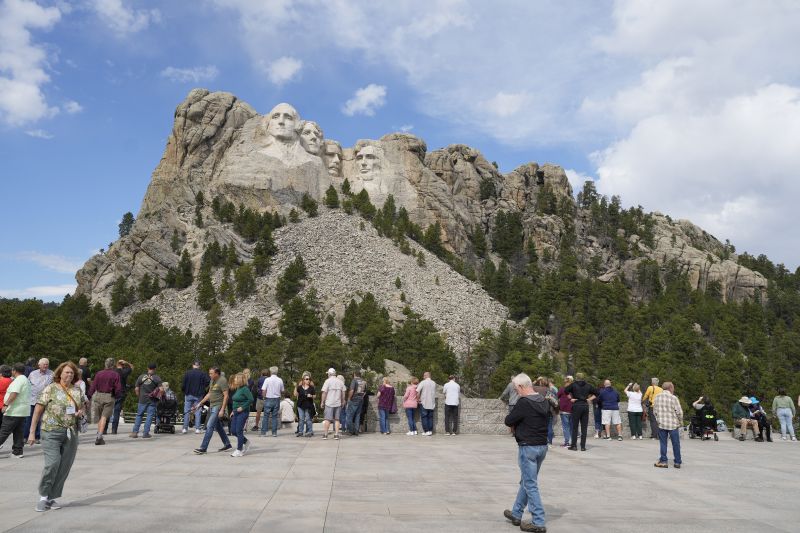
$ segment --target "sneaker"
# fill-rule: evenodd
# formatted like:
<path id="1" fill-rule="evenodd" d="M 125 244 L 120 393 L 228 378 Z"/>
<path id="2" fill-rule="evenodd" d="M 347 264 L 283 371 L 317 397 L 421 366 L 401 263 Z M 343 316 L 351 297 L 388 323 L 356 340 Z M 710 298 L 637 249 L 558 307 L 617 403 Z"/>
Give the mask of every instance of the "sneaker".
<path id="1" fill-rule="evenodd" d="M 581 446 L 580 451 L 584 452 L 588 450 L 584 447 L 582 447 Z"/>
<path id="2" fill-rule="evenodd" d="M 335 433 L 333 437 L 335 441 L 340 439 L 340 437 L 338 433 Z"/>
<path id="3" fill-rule="evenodd" d="M 611 437 L 609 436 L 605 436 L 604 435 L 603 440 L 611 440 Z"/>
<path id="4" fill-rule="evenodd" d="M 416 431 L 413 431 L 413 435 L 418 435 L 418 431 L 414 430 Z"/>
<path id="5" fill-rule="evenodd" d="M 244 442 L 242 454 L 243 456 L 249 449 L 250 445 L 250 441 L 249 440 Z"/>
<path id="6" fill-rule="evenodd" d="M 48 510 L 49 509 L 47 500 L 42 500 L 40 499 L 37 503 L 35 509 L 36 512 L 44 512 Z"/>
<path id="7" fill-rule="evenodd" d="M 791 437 L 790 435 L 790 440 L 794 442 L 795 441 L 797 440 L 795 436 L 793 434 Z"/>
<path id="8" fill-rule="evenodd" d="M 104 445 L 106 444 L 102 436 L 96 438 L 95 445 Z"/>
<path id="9" fill-rule="evenodd" d="M 14 458 L 21 459 L 24 457 L 23 453 L 21 453 L 18 455 L 12 453 L 10 456 Z"/>
<path id="10" fill-rule="evenodd" d="M 57 510 L 62 508 L 62 506 L 57 503 L 56 500 L 52 499 L 51 500 L 47 500 L 47 507 L 52 510 Z"/>
<path id="11" fill-rule="evenodd" d="M 232 453 L 229 455 L 232 457 L 241 457 L 243 456 L 243 452 L 237 449 Z"/>
<path id="12" fill-rule="evenodd" d="M 447 432 L 446 435 L 449 436 L 452 434 L 449 432 Z"/>
<path id="13" fill-rule="evenodd" d="M 681 467 L 681 463 L 674 463 L 673 465 L 675 469 L 680 469 Z"/>
<path id="14" fill-rule="evenodd" d="M 509 520 L 515 526 L 519 526 L 521 523 L 521 517 L 519 518 L 515 517 L 511 511 L 509 510 L 504 510 L 503 514 L 505 518 Z"/>
<path id="15" fill-rule="evenodd" d="M 531 522 L 521 522 L 520 527 L 521 531 L 537 533 L 546 533 L 546 526 L 540 526 L 536 525 Z"/>
<path id="16" fill-rule="evenodd" d="M 138 438 L 138 434 L 136 433 L 130 433 L 129 436 L 131 438 Z"/>
<path id="17" fill-rule="evenodd" d="M 786 441 L 787 439 L 787 437 L 786 436 L 782 436 L 781 439 L 782 440 Z"/>
<path id="18" fill-rule="evenodd" d="M 277 437 L 278 435 L 273 433 L 272 436 L 273 437 Z"/>
<path id="19" fill-rule="evenodd" d="M 601 433 L 597 432 L 594 437 L 595 439 L 599 439 L 600 438 L 600 434 Z"/>
<path id="20" fill-rule="evenodd" d="M 149 434 L 145 434 L 141 437 L 144 439 L 149 439 L 153 437 Z"/>
<path id="21" fill-rule="evenodd" d="M 416 433 L 413 431 L 409 431 L 405 434 L 408 436 L 412 436 Z"/>
<path id="22" fill-rule="evenodd" d="M 229 444 L 219 449 L 218 448 L 218 452 L 224 452 L 232 449 L 232 445 Z"/>
<path id="23" fill-rule="evenodd" d="M 188 430 L 185 428 L 183 428 L 181 433 L 183 434 L 187 434 Z"/>
<path id="24" fill-rule="evenodd" d="M 198 455 L 203 455 L 207 453 L 207 451 L 203 449 L 199 448 L 194 450 L 194 453 Z"/>
<path id="25" fill-rule="evenodd" d="M 623 437 L 622 436 L 618 436 L 617 439 L 618 441 L 622 441 L 623 439 Z"/>
<path id="26" fill-rule="evenodd" d="M 260 429 L 258 425 L 254 425 L 251 429 L 251 431 L 259 431 L 259 429 Z"/>
<path id="27" fill-rule="evenodd" d="M 298 437 L 303 437 L 304 435 L 300 433 L 296 433 L 295 436 Z"/>
<path id="28" fill-rule="evenodd" d="M 573 451 L 577 451 L 577 447 L 575 446 L 568 446 L 567 449 Z"/>
<path id="29" fill-rule="evenodd" d="M 661 468 L 668 468 L 668 464 L 666 463 L 658 462 L 654 464 L 654 467 Z"/>
<path id="30" fill-rule="evenodd" d="M 201 433 L 200 429 L 195 429 L 195 434 L 199 434 Z"/>
<path id="31" fill-rule="evenodd" d="M 327 440 L 328 438 L 327 433 L 322 436 L 322 440 Z"/>
<path id="32" fill-rule="evenodd" d="M 35 444 L 40 444 L 40 442 L 41 444 L 40 439 L 35 439 Z"/>

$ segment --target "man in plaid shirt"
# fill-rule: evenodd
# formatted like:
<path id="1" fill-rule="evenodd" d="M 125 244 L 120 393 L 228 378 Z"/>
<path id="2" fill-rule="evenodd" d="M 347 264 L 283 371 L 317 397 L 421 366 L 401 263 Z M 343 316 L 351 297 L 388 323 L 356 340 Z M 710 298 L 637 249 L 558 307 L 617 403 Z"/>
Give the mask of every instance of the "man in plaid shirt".
<path id="1" fill-rule="evenodd" d="M 683 422 L 683 412 L 679 400 L 674 394 L 674 384 L 666 381 L 662 386 L 663 392 L 654 398 L 653 411 L 659 427 L 660 455 L 659 461 L 653 465 L 658 468 L 668 468 L 667 449 L 667 438 L 672 442 L 675 468 L 681 468 L 680 439 L 679 432 Z"/>

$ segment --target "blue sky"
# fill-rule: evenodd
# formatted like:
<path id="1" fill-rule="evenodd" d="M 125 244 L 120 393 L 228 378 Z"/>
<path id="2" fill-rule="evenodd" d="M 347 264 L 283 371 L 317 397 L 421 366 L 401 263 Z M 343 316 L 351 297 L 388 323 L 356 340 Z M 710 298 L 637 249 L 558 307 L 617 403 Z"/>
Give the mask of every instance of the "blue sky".
<path id="1" fill-rule="evenodd" d="M 527 161 L 552 162 L 565 166 L 574 184 L 594 178 L 601 193 L 622 195 L 623 202 L 689 219 L 741 250 L 765 254 L 794 270 L 800 262 L 796 201 L 800 194 L 800 69 L 795 58 L 799 48 L 800 4 L 775 1 L 740 2 L 734 12 L 727 1 L 615 2 L 562 2 L 434 0 L 397 3 L 333 0 L 324 1 L 203 0 L 167 3 L 127 0 L 0 0 L 0 295 L 58 300 L 74 286 L 74 271 L 97 250 L 117 238 L 117 222 L 126 210 L 136 213 L 171 128 L 174 109 L 193 86 L 232 92 L 263 113 L 282 100 L 292 103 L 304 117 L 318 121 L 327 135 L 347 145 L 405 128 L 426 140 L 429 151 L 455 142 L 473 145 L 507 172 Z"/>

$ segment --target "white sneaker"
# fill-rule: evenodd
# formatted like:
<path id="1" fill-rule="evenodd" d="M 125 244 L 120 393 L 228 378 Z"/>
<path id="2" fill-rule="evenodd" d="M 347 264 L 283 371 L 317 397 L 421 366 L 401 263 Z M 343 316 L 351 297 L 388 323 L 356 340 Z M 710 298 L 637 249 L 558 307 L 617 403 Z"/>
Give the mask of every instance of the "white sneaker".
<path id="1" fill-rule="evenodd" d="M 416 430 L 412 433 L 415 435 L 419 434 L 418 433 Z"/>
<path id="2" fill-rule="evenodd" d="M 185 434 L 189 431 L 185 428 L 183 429 L 182 430 L 182 434 Z"/>
<path id="3" fill-rule="evenodd" d="M 242 455 L 244 455 L 249 449 L 250 445 L 250 441 L 249 440 L 244 443 L 243 448 Z"/>
<path id="4" fill-rule="evenodd" d="M 447 432 L 446 435 L 449 436 L 452 434 L 449 432 Z"/>
<path id="5" fill-rule="evenodd" d="M 781 436 L 781 440 L 785 440 L 783 441 L 787 440 L 787 437 L 786 436 Z"/>
<path id="6" fill-rule="evenodd" d="M 432 432 L 429 431 L 429 432 L 424 433 L 425 436 L 432 436 Z"/>
<path id="7" fill-rule="evenodd" d="M 795 441 L 797 440 L 795 436 L 793 434 L 791 437 L 791 441 Z"/>
<path id="8" fill-rule="evenodd" d="M 417 433 L 413 431 L 408 431 L 406 434 L 406 435 L 411 436 L 415 435 Z"/>
<path id="9" fill-rule="evenodd" d="M 237 449 L 232 453 L 230 454 L 232 458 L 233 457 L 241 457 L 243 456 L 243 452 Z"/>
<path id="10" fill-rule="evenodd" d="M 195 434 L 199 434 L 202 432 L 198 429 L 195 429 Z"/>

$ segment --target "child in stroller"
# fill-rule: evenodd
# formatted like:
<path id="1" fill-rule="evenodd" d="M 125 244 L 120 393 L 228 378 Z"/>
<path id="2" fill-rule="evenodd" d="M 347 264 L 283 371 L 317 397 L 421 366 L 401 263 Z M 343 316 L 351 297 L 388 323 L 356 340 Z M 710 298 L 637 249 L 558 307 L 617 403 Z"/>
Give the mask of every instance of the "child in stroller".
<path id="1" fill-rule="evenodd" d="M 169 388 L 169 383 L 165 382 L 161 386 L 163 393 L 156 405 L 156 410 L 157 420 L 155 429 L 155 433 L 175 433 L 175 425 L 177 422 L 177 412 L 178 408 L 176 394 Z"/>
<path id="2" fill-rule="evenodd" d="M 689 430 L 689 435 L 691 439 L 698 438 L 704 440 L 713 438 L 716 442 L 719 440 L 716 433 L 717 415 L 712 403 L 709 398 L 705 396 L 701 396 L 697 401 L 692 404 L 695 409 L 695 413 L 691 418 Z"/>

